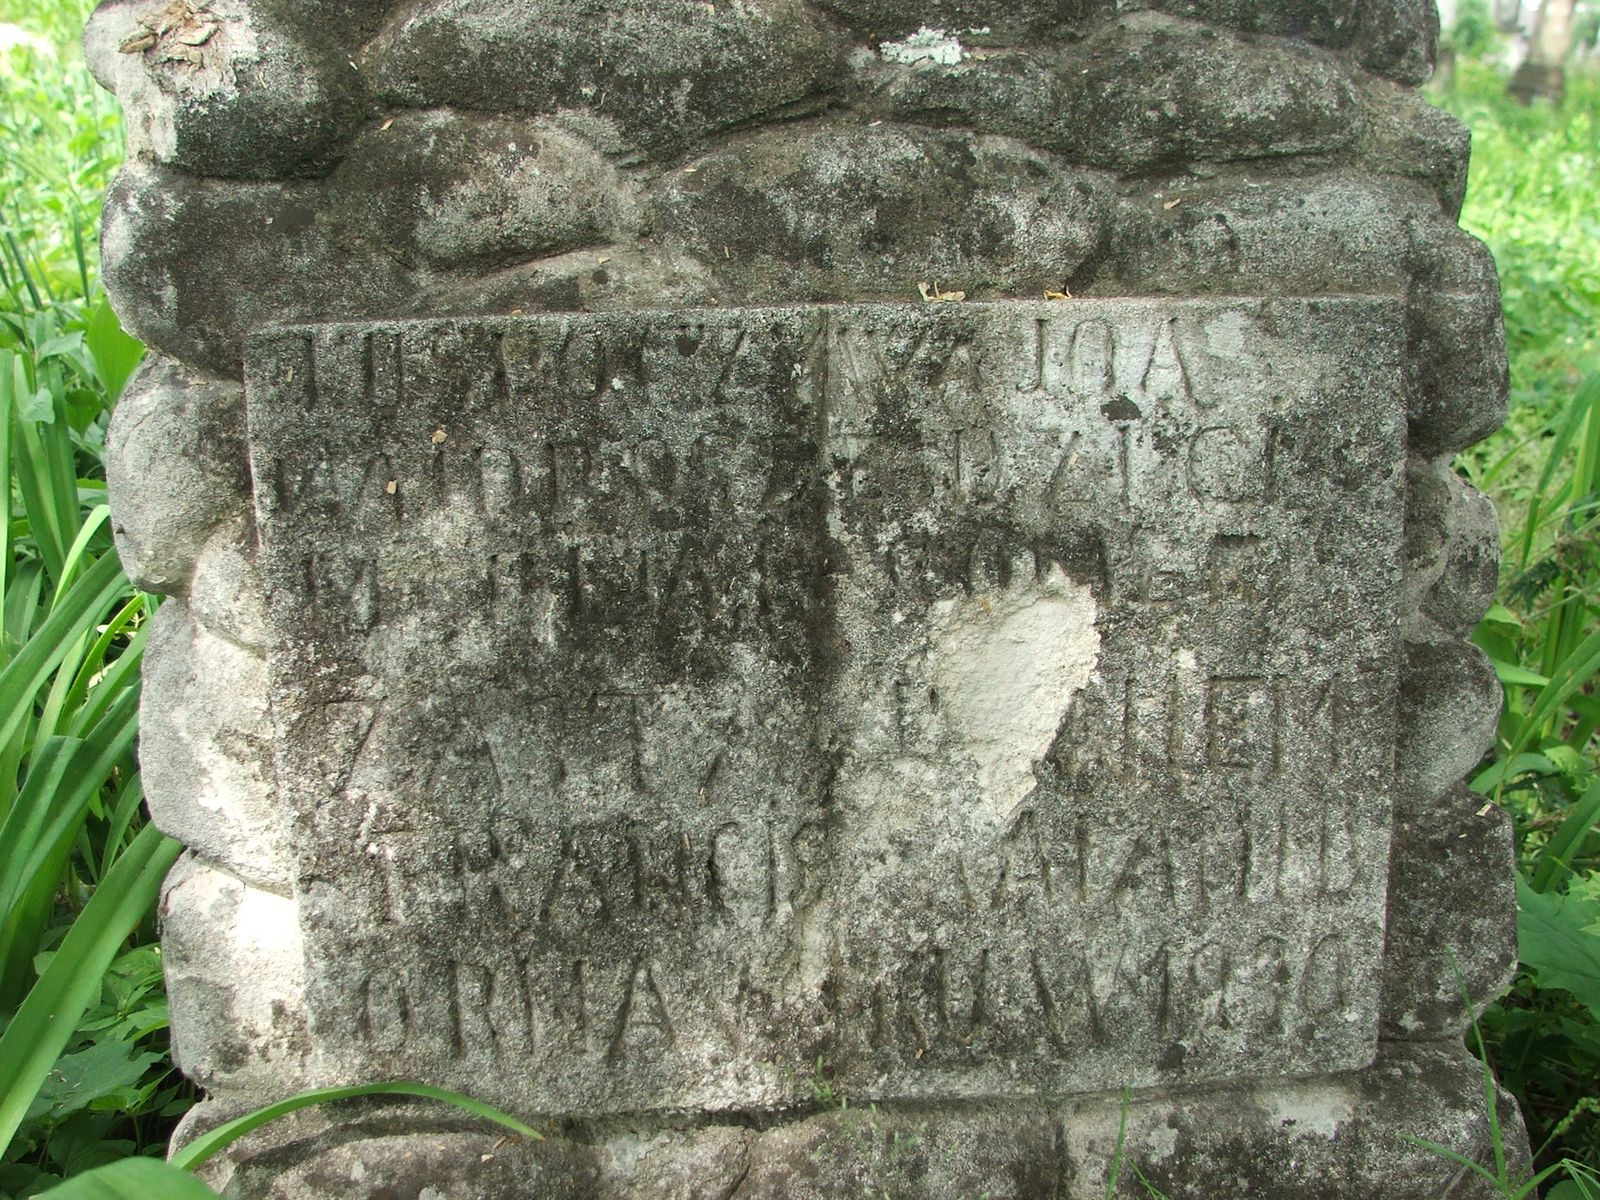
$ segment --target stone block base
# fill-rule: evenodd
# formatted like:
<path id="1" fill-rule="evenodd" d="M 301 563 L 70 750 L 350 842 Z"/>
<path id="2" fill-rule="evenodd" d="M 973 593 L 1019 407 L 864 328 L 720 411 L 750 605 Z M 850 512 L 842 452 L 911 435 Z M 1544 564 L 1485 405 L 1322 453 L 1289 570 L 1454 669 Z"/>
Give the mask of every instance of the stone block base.
<path id="1" fill-rule="evenodd" d="M 1479 1064 L 1457 1045 L 1388 1045 L 1378 1063 L 1366 1070 L 1313 1079 L 1131 1097 L 1101 1096 L 1060 1103 L 936 1106 L 859 1106 L 832 1100 L 808 1113 L 758 1114 L 710 1123 L 664 1119 L 552 1124 L 544 1141 L 524 1142 L 435 1106 L 378 1102 L 307 1113 L 264 1128 L 207 1169 L 208 1180 L 229 1196 L 287 1200 L 782 1200 L 798 1197 L 891 1197 L 895 1200 L 1099 1200 L 1106 1196 L 1125 1110 L 1126 1128 L 1117 1196 L 1179 1200 L 1348 1200 L 1466 1200 L 1494 1195 L 1477 1177 L 1417 1143 L 1431 1141 L 1488 1164 L 1494 1157 Z M 187 1134 L 231 1115 L 212 1103 L 192 1114 Z M 1501 1098 L 1503 1127 L 1520 1131 L 1509 1101 Z M 1526 1163 L 1525 1145 L 1507 1147 L 1513 1163 Z"/>

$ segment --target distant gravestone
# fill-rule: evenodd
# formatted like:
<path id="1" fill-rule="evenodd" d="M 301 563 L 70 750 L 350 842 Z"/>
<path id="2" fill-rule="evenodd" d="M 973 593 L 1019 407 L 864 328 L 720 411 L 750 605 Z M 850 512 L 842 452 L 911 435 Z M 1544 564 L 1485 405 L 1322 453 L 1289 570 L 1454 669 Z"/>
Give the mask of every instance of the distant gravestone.
<path id="1" fill-rule="evenodd" d="M 509 1144 L 448 1109 L 384 1100 L 273 1125 L 235 1148 L 212 1177 L 238 1197 L 1103 1196 L 1119 1152 L 1169 1196 L 1438 1197 L 1459 1169 L 1411 1139 L 1487 1154 L 1488 1120 L 1452 958 L 1474 998 L 1503 985 L 1512 957 L 1507 830 L 1458 784 L 1493 729 L 1494 677 L 1464 639 L 1495 584 L 1494 516 L 1446 464 L 1501 419 L 1504 361 L 1492 262 L 1453 225 L 1466 164 L 1462 131 L 1400 86 L 1426 74 L 1432 32 L 1414 5 L 1077 4 L 695 3 L 143 4 L 112 0 L 89 27 L 90 61 L 130 108 L 130 162 L 107 209 L 107 275 L 126 320 L 160 351 L 118 411 L 110 472 L 120 549 L 133 576 L 167 594 L 149 646 L 142 759 L 154 816 L 193 850 L 167 885 L 165 950 L 179 1062 L 210 1094 L 179 1136 L 303 1087 L 407 1078 L 472 1094 L 546 1128 L 544 1141 Z"/>

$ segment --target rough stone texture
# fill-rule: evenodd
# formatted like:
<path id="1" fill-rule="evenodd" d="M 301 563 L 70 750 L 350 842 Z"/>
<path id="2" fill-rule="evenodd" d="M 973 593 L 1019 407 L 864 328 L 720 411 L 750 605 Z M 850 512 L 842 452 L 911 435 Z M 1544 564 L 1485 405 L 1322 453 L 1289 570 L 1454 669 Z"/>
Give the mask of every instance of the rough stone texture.
<path id="1" fill-rule="evenodd" d="M 1441 1039 L 1464 1031 L 1470 1012 L 1480 1010 L 1509 985 L 1515 965 L 1516 935 L 1512 829 L 1507 815 L 1467 789 L 1458 787 L 1424 808 L 1397 814 L 1393 860 L 1384 984 L 1385 1034 L 1415 1040 Z M 1471 1011 L 1463 1004 L 1463 992 L 1474 1002 Z"/>
<path id="2" fill-rule="evenodd" d="M 162 899 L 163 953 L 174 1030 L 173 1051 L 181 1070 L 215 1094 L 257 1094 L 303 1089 L 308 1051 L 304 955 L 295 901 L 245 884 L 235 877 L 187 855 L 168 878 Z"/>
<path id="3" fill-rule="evenodd" d="M 918 282 L 946 279 L 977 296 L 1037 295 L 1061 287 L 1090 259 L 1102 255 L 1109 214 L 1122 202 L 1107 177 L 1066 167 L 1009 139 L 890 127 L 870 128 L 854 123 L 765 133 L 698 160 L 694 173 L 675 173 L 663 179 L 649 217 L 655 232 L 712 265 L 723 299 L 893 299 L 915 293 Z M 900 198 L 892 208 L 882 203 L 885 195 Z"/>
<path id="4" fill-rule="evenodd" d="M 194 847 L 166 893 L 167 953 L 179 1062 L 212 1093 L 181 1134 L 311 1083 L 418 1074 L 511 1104 L 551 1136 L 516 1146 L 431 1109 L 373 1104 L 273 1126 L 213 1168 L 233 1197 L 772 1197 L 802 1194 L 1101 1198 L 1127 1084 L 1130 1151 L 1150 1180 L 1177 1197 L 1439 1197 L 1457 1170 L 1404 1140 L 1411 1133 L 1481 1156 L 1487 1146 L 1479 1076 L 1458 1035 L 1513 961 L 1507 830 L 1457 783 L 1487 743 L 1497 697 L 1484 659 L 1462 641 L 1494 586 L 1494 515 L 1445 462 L 1502 420 L 1506 377 L 1494 263 L 1455 223 L 1466 175 L 1466 132 L 1409 90 L 1430 71 L 1438 25 L 1426 0 L 108 0 L 85 37 L 95 72 L 129 107 L 130 160 L 106 208 L 106 279 L 125 321 L 164 356 L 132 388 L 113 431 L 111 486 L 119 546 L 141 583 L 174 596 L 148 648 L 145 772 L 156 820 Z"/>
<path id="5" fill-rule="evenodd" d="M 289 893 L 292 885 L 286 830 L 277 800 L 265 661 L 257 655 L 197 627 L 184 603 L 174 600 L 164 605 L 152 620 L 141 710 L 142 772 L 153 816 L 162 827 L 197 853 L 255 885 Z"/>
<path id="6" fill-rule="evenodd" d="M 140 588 L 168 594 L 186 587 L 205 543 L 218 528 L 233 519 L 250 519 L 250 485 L 244 451 L 244 396 L 238 382 L 201 377 L 169 360 L 151 358 L 130 383 L 117 407 L 108 436 L 108 487 L 120 497 L 112 524 L 119 556 L 128 575 Z"/>
<path id="7" fill-rule="evenodd" d="M 883 1099 L 1076 1091 L 1360 1065 L 1373 1053 L 1388 818 L 1385 718 L 1395 702 L 1398 588 L 1404 308 L 1394 300 L 800 309 L 406 326 L 333 326 L 257 339 L 248 377 L 281 790 L 292 811 L 317 1037 L 337 1078 L 409 1071 L 543 1112 L 766 1107 L 804 1097 L 793 1067 L 825 1057 L 849 1092 Z M 1190 849 L 1178 815 L 1211 831 Z M 1153 788 L 1183 800 L 1149 811 Z"/>
<path id="8" fill-rule="evenodd" d="M 115 0 L 97 9 L 85 39 L 86 54 L 101 84 L 119 95 L 129 112 L 128 155 L 203 174 L 257 179 L 316 173 L 327 166 L 364 114 L 363 84 L 337 46 L 319 31 L 296 30 L 249 0 L 212 0 L 200 5 Z"/>
<path id="9" fill-rule="evenodd" d="M 672 156 L 711 132 L 791 109 L 820 106 L 837 83 L 839 46 L 801 0 L 754 0 L 717 4 L 672 0 L 649 4 L 598 4 L 590 0 L 428 0 L 399 12 L 363 55 L 384 102 L 412 107 L 443 106 L 534 114 L 570 112 L 616 132 L 617 145 L 658 156 Z"/>
<path id="10" fill-rule="evenodd" d="M 777 1126 L 700 1124 L 662 1137 L 605 1128 L 556 1130 L 535 1144 L 461 1129 L 440 1112 L 371 1104 L 331 1125 L 325 1117 L 295 1118 L 272 1141 L 255 1135 L 229 1160 L 208 1167 L 209 1179 L 229 1196 L 309 1197 L 386 1196 L 415 1200 L 455 1194 L 482 1200 L 593 1200 L 640 1196 L 687 1200 L 787 1200 L 799 1196 L 884 1196 L 960 1200 L 981 1196 L 1002 1200 L 1102 1200 L 1116 1155 L 1124 1108 L 1115 1096 L 1081 1099 L 1065 1105 L 995 1105 L 954 1109 L 829 1108 Z M 1487 1156 L 1490 1137 L 1478 1064 L 1458 1048 L 1395 1043 L 1369 1072 L 1223 1088 L 1174 1105 L 1163 1097 L 1135 1097 L 1127 1107 L 1119 1197 L 1144 1197 L 1132 1166 L 1174 1200 L 1382 1197 L 1417 1200 L 1484 1195 L 1451 1163 L 1407 1140 L 1419 1135 Z M 198 1110 L 205 1124 L 223 1117 L 211 1104 Z M 1515 1122 L 1514 1108 L 1502 1100 L 1501 1120 Z"/>

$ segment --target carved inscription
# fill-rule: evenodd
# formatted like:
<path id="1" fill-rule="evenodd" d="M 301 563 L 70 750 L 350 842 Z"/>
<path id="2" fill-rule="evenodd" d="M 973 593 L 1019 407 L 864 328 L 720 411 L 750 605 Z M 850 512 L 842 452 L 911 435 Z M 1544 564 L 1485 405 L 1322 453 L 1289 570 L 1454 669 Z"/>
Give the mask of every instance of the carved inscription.
<path id="1" fill-rule="evenodd" d="M 1404 327 L 1393 303 L 1349 299 L 829 308 L 494 319 L 269 330 L 250 348 L 249 398 L 283 796 L 296 830 L 314 1029 L 332 1078 L 407 1074 L 536 1112 L 768 1107 L 806 1098 L 796 1069 L 824 1055 L 842 1087 L 877 1097 L 1020 1096 L 1357 1067 L 1373 1058 L 1388 841 Z"/>

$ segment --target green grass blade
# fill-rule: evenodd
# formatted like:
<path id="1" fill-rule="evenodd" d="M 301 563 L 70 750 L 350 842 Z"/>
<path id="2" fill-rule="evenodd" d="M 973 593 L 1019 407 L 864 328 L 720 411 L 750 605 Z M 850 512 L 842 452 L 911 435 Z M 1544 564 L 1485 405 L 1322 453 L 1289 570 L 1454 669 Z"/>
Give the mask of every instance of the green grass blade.
<path id="1" fill-rule="evenodd" d="M 61 360 L 53 357 L 39 359 L 34 370 L 34 392 L 37 399 L 14 409 L 13 456 L 18 489 L 40 554 L 53 579 L 60 580 L 68 549 L 76 538 L 80 516 L 73 448 L 66 404 L 66 387 Z M 40 338 L 54 332 L 54 326 L 41 315 L 38 321 Z"/>
<path id="2" fill-rule="evenodd" d="M 1440 1157 L 1469 1170 L 1490 1182 L 1498 1191 L 1500 1183 L 1495 1174 L 1483 1165 L 1451 1148 L 1429 1140 L 1407 1135 L 1405 1140 Z"/>
<path id="3" fill-rule="evenodd" d="M 1543 893 L 1549 890 L 1558 872 L 1570 872 L 1577 852 L 1587 837 L 1600 821 L 1600 781 L 1597 781 L 1568 812 L 1557 831 L 1540 851 L 1532 870 L 1531 885 L 1535 891 Z"/>
<path id="4" fill-rule="evenodd" d="M 80 743 L 55 738 L 40 751 L 0 833 L 0 844 L 7 849 L 0 856 L 0 1008 L 13 1007 L 32 978 L 31 960 L 37 949 L 37 931 L 47 918 L 60 871 L 52 872 L 48 879 L 40 879 L 38 862 L 49 855 L 45 848 L 52 799 L 57 793 Z"/>
<path id="5" fill-rule="evenodd" d="M 83 729 L 97 721 L 120 689 L 134 685 L 148 634 L 148 622 L 142 623 L 129 638 L 127 628 L 145 614 L 147 606 L 145 597 L 136 593 L 108 622 L 94 644 L 84 656 L 70 691 L 64 702 L 65 710 L 72 715 L 66 734 L 80 737 Z M 126 640 L 115 660 L 107 667 L 105 658 L 121 639 Z"/>
<path id="6" fill-rule="evenodd" d="M 124 940 L 154 903 L 163 879 L 181 852 L 181 845 L 148 825 L 98 888 L 68 932 L 56 954 L 0 1038 L 0 1146 L 9 1144 L 46 1076 L 68 1042 L 84 1012 L 99 996 L 104 975 Z"/>
<path id="7" fill-rule="evenodd" d="M 109 505 L 101 504 L 94 508 L 79 528 L 74 540 L 64 556 L 62 571 L 58 578 L 52 607 L 60 601 L 81 569 L 88 556 L 92 540 L 101 527 L 109 525 Z M 73 489 L 76 496 L 76 481 Z"/>
<path id="8" fill-rule="evenodd" d="M 31 715 L 38 690 L 81 636 L 94 626 L 128 584 L 115 554 L 107 554 L 85 570 L 57 607 L 0 674 L 0 746 L 9 743 Z"/>
<path id="9" fill-rule="evenodd" d="M 228 1122 L 194 1139 L 171 1157 L 173 1165 L 193 1169 L 255 1129 L 289 1114 L 321 1104 L 350 1099 L 379 1096 L 409 1096 L 442 1102 L 504 1127 L 525 1138 L 538 1141 L 543 1137 L 538 1131 L 502 1111 L 458 1093 L 418 1083 L 391 1082 L 311 1090 L 269 1105 Z"/>
<path id="10" fill-rule="evenodd" d="M 1521 721 L 1518 729 L 1502 757 L 1511 760 L 1527 749 L 1545 723 L 1567 699 L 1586 685 L 1600 669 L 1600 629 L 1589 636 L 1549 674 L 1550 683 L 1540 691 L 1538 698 Z"/>
<path id="11" fill-rule="evenodd" d="M 105 835 L 102 840 L 99 862 L 95 865 L 95 879 L 103 878 L 111 866 L 124 850 L 124 843 L 127 832 L 144 799 L 142 779 L 135 768 L 130 764 L 122 783 L 116 806 L 111 815 Z"/>
<path id="12" fill-rule="evenodd" d="M 1585 422 L 1600 386 L 1600 375 L 1588 379 L 1574 402 L 1566 407 L 1547 452 L 1537 482 L 1532 491 L 1518 546 L 1518 570 L 1526 570 L 1531 558 L 1538 530 L 1543 525 L 1544 513 L 1567 497 L 1569 484 L 1558 489 L 1553 487 L 1556 472 Z"/>
<path id="13" fill-rule="evenodd" d="M 52 888 L 60 868 L 47 872 L 48 864 L 63 858 L 93 799 L 117 763 L 131 750 L 137 730 L 139 693 L 131 688 L 121 695 L 87 741 L 62 738 L 52 739 L 30 770 L 28 780 L 0 836 L 7 850 L 0 858 L 0 914 L 7 911 L 30 881 L 43 877 Z"/>
<path id="14" fill-rule="evenodd" d="M 1112 1200 L 1118 1187 L 1125 1156 L 1127 1128 L 1131 1098 L 1131 1090 L 1125 1087 L 1122 1092 L 1118 1128 L 1105 1191 L 1105 1200 Z"/>
<path id="15" fill-rule="evenodd" d="M 10 536 L 10 499 L 12 492 L 12 432 L 16 398 L 12 380 L 15 355 L 8 351 L 0 351 L 0 497 L 6 497 L 4 519 L 0 521 L 0 595 L 5 595 L 9 586 L 12 548 Z M 9 648 L 0 637 L 0 666 L 9 658 Z"/>
<path id="16" fill-rule="evenodd" d="M 1548 757 L 1538 754 L 1525 753 L 1499 759 L 1470 780 L 1469 787 L 1480 794 L 1487 795 L 1494 792 L 1506 781 L 1526 774 L 1549 775 L 1558 773 L 1558 768 Z"/>
<path id="17" fill-rule="evenodd" d="M 40 1194 L 37 1200 L 218 1200 L 217 1194 L 188 1172 L 154 1158 L 131 1158 L 83 1173 Z"/>

